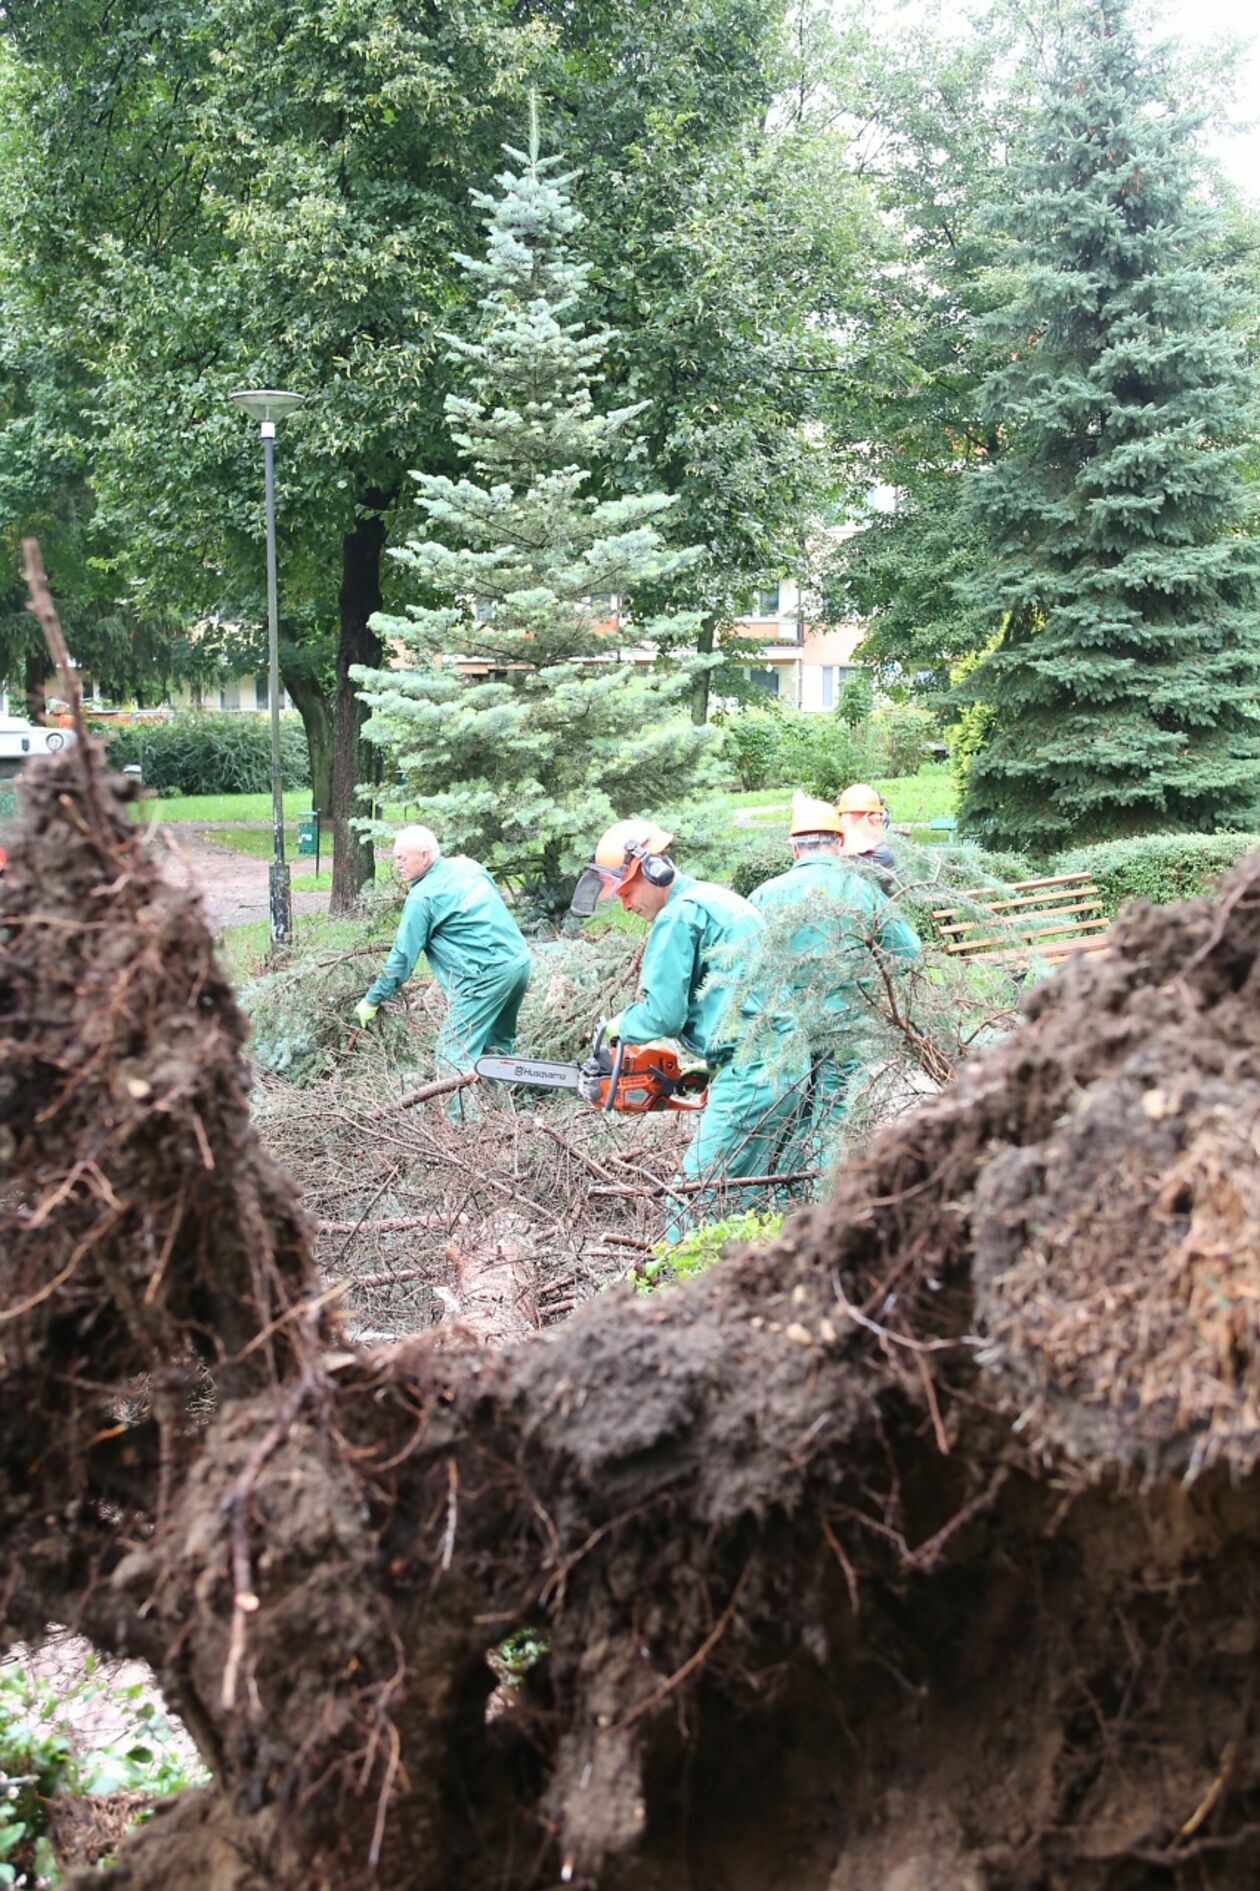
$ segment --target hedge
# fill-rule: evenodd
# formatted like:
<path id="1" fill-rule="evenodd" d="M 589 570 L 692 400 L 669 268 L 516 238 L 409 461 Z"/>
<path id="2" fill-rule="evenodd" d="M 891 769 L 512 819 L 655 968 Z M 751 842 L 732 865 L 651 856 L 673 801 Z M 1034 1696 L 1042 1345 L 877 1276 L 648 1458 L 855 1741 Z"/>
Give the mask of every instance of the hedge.
<path id="1" fill-rule="evenodd" d="M 782 707 L 744 709 L 724 718 L 721 755 L 734 780 L 746 791 L 791 784 L 815 796 L 831 798 L 851 782 L 915 773 L 926 759 L 934 724 L 927 713 L 911 705 L 890 704 L 866 720 L 850 723 L 840 710 L 815 714 Z"/>
<path id="2" fill-rule="evenodd" d="M 1157 904 L 1171 903 L 1214 891 L 1219 877 L 1260 844 L 1260 833 L 1228 832 L 1208 835 L 1190 833 L 1140 836 L 1071 850 L 1056 857 L 1051 870 L 1055 873 L 1088 872 L 1098 887 L 1105 913 L 1112 918 L 1126 901 L 1140 897 Z"/>
<path id="3" fill-rule="evenodd" d="M 266 715 L 194 712 L 177 715 L 165 722 L 126 725 L 101 731 L 108 737 L 108 761 L 115 770 L 138 763 L 146 785 L 164 794 L 205 795 L 267 792 L 271 779 L 270 722 Z M 300 717 L 290 714 L 281 717 L 282 770 L 285 787 L 309 787 L 311 779 L 307 743 Z"/>

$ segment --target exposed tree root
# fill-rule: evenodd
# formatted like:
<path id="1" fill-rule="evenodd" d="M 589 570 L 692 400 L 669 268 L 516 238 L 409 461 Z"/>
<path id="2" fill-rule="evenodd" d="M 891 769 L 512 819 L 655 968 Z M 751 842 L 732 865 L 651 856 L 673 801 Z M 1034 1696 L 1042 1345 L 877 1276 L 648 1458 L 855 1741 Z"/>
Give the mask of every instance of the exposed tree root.
<path id="1" fill-rule="evenodd" d="M 112 784 L 74 754 L 35 774 L 0 896 L 0 1137 L 8 1158 L 0 1252 L 0 1597 L 9 1638 L 72 1621 L 104 1648 L 147 1657 L 216 1774 L 129 1840 L 107 1880 L 120 1890 L 297 1891 L 376 1885 L 387 1891 L 577 1884 L 613 1891 L 1034 1891 L 1254 1885 L 1260 1853 L 1260 1756 L 1253 1695 L 1260 1630 L 1257 1321 L 1260 1316 L 1260 861 L 1232 875 L 1224 902 L 1129 914 L 1109 958 L 1070 964 L 1032 997 L 1027 1024 L 937 1099 L 883 1133 L 829 1202 L 794 1218 L 774 1247 L 647 1301 L 615 1289 L 539 1339 L 491 1353 L 454 1328 L 367 1354 L 348 1347 L 318 1294 L 304 1217 L 249 1128 L 238 1016 L 193 907 L 161 884 Z M 527 1623 L 546 1624 L 552 1644 L 511 1711 L 487 1720 L 488 1648 Z"/>

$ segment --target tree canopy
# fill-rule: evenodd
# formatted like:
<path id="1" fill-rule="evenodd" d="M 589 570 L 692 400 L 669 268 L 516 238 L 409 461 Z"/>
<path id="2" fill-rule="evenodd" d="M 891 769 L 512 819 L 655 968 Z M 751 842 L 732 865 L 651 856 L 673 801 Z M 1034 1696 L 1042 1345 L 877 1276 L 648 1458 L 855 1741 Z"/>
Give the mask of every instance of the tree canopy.
<path id="1" fill-rule="evenodd" d="M 1204 190 L 1196 140 L 1199 115 L 1176 99 L 1164 56 L 1140 43 L 1121 0 L 1089 0 L 1077 9 L 1051 74 L 1027 150 L 1012 167 L 1010 225 L 1015 243 L 1008 301 L 987 323 L 1003 357 L 984 383 L 986 419 L 1003 437 L 1003 452 L 973 477 L 973 494 L 991 546 L 991 586 L 1006 616 L 1001 644 L 968 678 L 968 694 L 991 705 L 994 717 L 972 766 L 961 815 L 973 832 L 997 844 L 1037 849 L 1165 827 L 1198 829 L 1247 824 L 1260 792 L 1260 560 L 1245 462 L 1257 415 L 1258 380 L 1242 349 L 1239 296 L 1218 264 L 1219 218 Z"/>
<path id="2" fill-rule="evenodd" d="M 475 194 L 488 226 L 484 259 L 461 258 L 479 301 L 472 339 L 449 338 L 459 386 L 445 400 L 452 439 L 465 466 L 460 477 L 419 473 L 416 484 L 429 531 L 394 554 L 435 602 L 373 621 L 388 648 L 405 651 L 413 667 L 354 671 L 374 712 L 367 734 L 387 752 L 390 774 L 444 839 L 533 884 L 547 908 L 561 907 L 593 835 L 629 809 L 666 803 L 696 782 L 713 738 L 677 712 L 691 665 L 648 666 L 617 645 L 627 636 L 657 649 L 687 629 L 676 620 L 610 626 L 614 596 L 628 618 L 639 585 L 661 585 L 697 559 L 697 552 L 667 549 L 658 528 L 672 503 L 661 493 L 600 497 L 593 476 L 642 415 L 641 402 L 599 413 L 591 389 L 617 338 L 581 319 L 591 266 L 573 255 L 582 220 L 571 201 L 572 178 L 541 154 L 533 112 L 529 152 L 512 151 L 495 195 Z"/>

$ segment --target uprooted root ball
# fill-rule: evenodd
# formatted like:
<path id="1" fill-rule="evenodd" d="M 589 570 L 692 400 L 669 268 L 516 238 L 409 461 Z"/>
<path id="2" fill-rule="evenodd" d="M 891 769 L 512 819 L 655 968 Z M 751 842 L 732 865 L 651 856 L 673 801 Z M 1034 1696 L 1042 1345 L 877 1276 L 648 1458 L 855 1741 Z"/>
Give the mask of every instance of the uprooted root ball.
<path id="1" fill-rule="evenodd" d="M 249 1128 L 234 1015 L 192 911 L 169 909 L 120 810 L 65 761 L 37 784 L 4 900 L 2 1124 L 13 1139 L 0 1341 L 0 1582 L 10 1634 L 73 1619 L 105 1647 L 147 1654 L 216 1772 L 214 1788 L 181 1799 L 126 1843 L 111 1880 L 121 1891 L 378 1886 L 381 1891 L 572 1884 L 622 1891 L 1132 1891 L 1251 1887 L 1260 1853 L 1260 1749 L 1255 1724 L 1260 1498 L 1255 1461 L 1260 862 L 1238 869 L 1220 902 L 1129 914 L 1107 959 L 1070 964 L 1032 997 L 1027 1024 L 938 1098 L 883 1133 L 829 1202 L 788 1222 L 776 1243 L 665 1297 L 612 1290 L 539 1339 L 493 1354 L 451 1328 L 364 1353 L 318 1313 L 302 1224 Z M 546 1649 L 505 1706 L 485 1656 L 517 1629 Z M 213 1406 L 189 1414 L 193 1369 L 212 1378 Z"/>

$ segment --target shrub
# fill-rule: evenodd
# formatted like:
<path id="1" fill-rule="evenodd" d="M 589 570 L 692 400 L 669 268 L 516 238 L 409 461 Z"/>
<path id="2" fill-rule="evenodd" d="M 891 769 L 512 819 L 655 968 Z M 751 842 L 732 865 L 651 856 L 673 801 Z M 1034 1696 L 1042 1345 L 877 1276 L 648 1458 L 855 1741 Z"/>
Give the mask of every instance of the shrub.
<path id="1" fill-rule="evenodd" d="M 832 797 L 852 781 L 915 774 L 925 763 L 934 726 L 930 714 L 910 704 L 889 704 L 873 715 L 854 713 L 870 701 L 870 685 L 864 677 L 850 679 L 835 710 L 821 713 L 774 707 L 753 707 L 731 714 L 724 720 L 721 755 L 732 777 L 743 790 L 798 786 L 815 796 Z"/>
<path id="2" fill-rule="evenodd" d="M 851 726 L 835 711 L 818 714 L 795 712 L 783 717 L 778 756 L 778 779 L 780 784 L 801 788 L 809 795 L 832 800 L 847 784 L 886 772 L 881 766 L 881 750 L 874 722 Z"/>
<path id="3" fill-rule="evenodd" d="M 878 759 L 874 772 L 879 776 L 915 775 L 927 761 L 934 728 L 933 720 L 928 711 L 910 704 L 892 703 L 872 717 L 871 728 Z"/>
<path id="4" fill-rule="evenodd" d="M 190 712 L 164 722 L 128 725 L 111 730 L 108 740 L 108 761 L 114 769 L 138 763 L 146 784 L 160 792 L 205 795 L 267 792 L 271 779 L 270 722 L 266 715 Z M 307 744 L 300 717 L 288 715 L 281 717 L 282 772 L 286 787 L 309 787 L 311 779 Z"/>
<path id="5" fill-rule="evenodd" d="M 763 833 L 741 837 L 728 848 L 726 872 L 720 877 L 728 880 L 734 891 L 746 898 L 757 887 L 787 870 L 793 864 L 790 844 L 782 832 L 771 835 Z"/>
<path id="6" fill-rule="evenodd" d="M 781 712 L 772 709 L 748 708 L 724 718 L 720 757 L 741 789 L 750 792 L 777 785 Z"/>
<path id="7" fill-rule="evenodd" d="M 1054 873 L 1088 872 L 1096 882 L 1106 914 L 1111 918 L 1128 899 L 1143 898 L 1157 904 L 1170 903 L 1213 891 L 1220 876 L 1260 844 L 1260 834 L 1228 832 L 1210 835 L 1189 833 L 1139 836 L 1077 849 L 1058 855 L 1053 864 Z"/>

